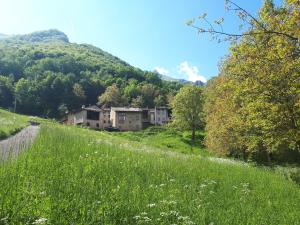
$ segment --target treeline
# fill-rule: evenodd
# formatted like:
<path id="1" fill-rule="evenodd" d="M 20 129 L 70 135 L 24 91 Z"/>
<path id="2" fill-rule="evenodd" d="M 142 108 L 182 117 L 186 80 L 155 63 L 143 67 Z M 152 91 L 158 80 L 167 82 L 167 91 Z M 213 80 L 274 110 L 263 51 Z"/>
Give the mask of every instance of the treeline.
<path id="1" fill-rule="evenodd" d="M 169 99 L 179 90 L 182 85 L 174 82 L 169 82 L 161 80 L 158 74 L 154 72 L 146 72 L 133 67 L 121 60 L 105 52 L 98 48 L 88 45 L 71 44 L 67 42 L 67 38 L 56 30 L 44 32 L 37 32 L 24 37 L 20 36 L 5 39 L 0 41 L 0 107 L 11 108 L 16 107 L 17 112 L 25 114 L 44 116 L 55 118 L 61 117 L 66 111 L 76 109 L 84 105 L 100 103 L 104 105 L 121 105 L 146 106 L 151 107 L 168 104 Z M 105 90 L 109 90 L 105 93 L 106 101 L 100 100 L 100 96 L 104 94 Z M 116 100 L 116 94 L 121 96 Z"/>
<path id="2" fill-rule="evenodd" d="M 276 7 L 271 0 L 266 0 L 257 17 L 253 17 L 233 2 L 233 8 L 242 13 L 242 20 L 247 21 L 246 17 L 250 17 L 249 28 L 245 33 L 239 35 L 240 39 L 236 39 L 237 35 L 216 31 L 211 27 L 207 30 L 199 28 L 201 33 L 209 33 L 215 37 L 221 34 L 225 35 L 227 39 L 233 40 L 229 54 L 220 64 L 220 75 L 210 80 L 204 89 L 200 87 L 183 87 L 176 96 L 172 104 L 173 110 L 173 120 L 172 124 L 178 128 L 191 130 L 193 139 L 195 138 L 195 129 L 205 128 L 206 137 L 204 143 L 209 150 L 221 155 L 232 156 L 243 160 L 270 164 L 284 162 L 300 164 L 300 31 L 299 27 L 300 19 L 300 2 L 296 0 L 287 0 L 282 7 Z"/>
<path id="3" fill-rule="evenodd" d="M 209 81 L 206 93 L 205 113 L 206 117 L 206 144 L 209 149 L 218 153 L 229 155 L 249 160 L 269 162 L 275 161 L 292 161 L 300 163 L 300 74 L 300 31 L 299 27 L 300 9 L 300 1 L 292 0 L 287 0 L 282 7 L 275 7 L 272 1 L 266 0 L 256 19 L 251 19 L 252 23 L 249 29 L 238 42 L 233 43 L 229 55 L 222 64 L 219 76 Z"/>

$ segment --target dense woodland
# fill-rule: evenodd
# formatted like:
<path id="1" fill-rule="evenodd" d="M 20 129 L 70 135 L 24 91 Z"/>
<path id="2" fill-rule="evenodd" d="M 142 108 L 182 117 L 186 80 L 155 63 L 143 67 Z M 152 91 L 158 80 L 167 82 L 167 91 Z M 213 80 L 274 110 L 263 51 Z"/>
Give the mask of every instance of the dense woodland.
<path id="1" fill-rule="evenodd" d="M 58 118 L 62 116 L 66 111 L 76 109 L 84 105 L 100 103 L 100 96 L 108 89 L 106 93 L 107 101 L 101 101 L 102 105 L 115 106 L 122 105 L 145 106 L 150 107 L 164 105 L 168 104 L 168 100 L 179 90 L 182 85 L 176 82 L 163 81 L 157 73 L 153 72 L 146 72 L 131 66 L 125 62 L 97 48 L 90 45 L 84 45 L 69 43 L 67 36 L 62 32 L 55 30 L 48 30 L 50 31 L 38 32 L 30 34 L 10 37 L 0 40 L 0 107 L 14 108 L 16 104 L 16 111 L 20 113 Z"/>

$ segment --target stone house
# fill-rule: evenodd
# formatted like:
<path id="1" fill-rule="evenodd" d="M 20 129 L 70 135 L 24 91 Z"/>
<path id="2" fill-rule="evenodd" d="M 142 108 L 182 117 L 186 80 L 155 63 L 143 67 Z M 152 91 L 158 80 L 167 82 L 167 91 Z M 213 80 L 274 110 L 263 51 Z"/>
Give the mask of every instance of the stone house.
<path id="1" fill-rule="evenodd" d="M 120 107 L 104 108 L 100 108 L 96 106 L 89 106 L 87 107 L 83 106 L 80 110 L 73 112 L 67 114 L 67 120 L 64 120 L 65 123 L 75 125 L 79 125 L 89 127 L 93 129 L 104 129 L 108 127 L 114 127 L 119 129 L 122 131 L 135 131 L 143 129 L 151 125 L 164 125 L 170 121 L 169 114 L 169 110 L 167 107 L 145 108 Z"/>
<path id="2" fill-rule="evenodd" d="M 153 109 L 149 109 L 149 114 L 150 124 L 157 125 L 164 125 L 170 121 L 169 113 L 169 109 L 166 107 L 156 107 Z"/>
<path id="3" fill-rule="evenodd" d="M 73 112 L 69 113 L 67 116 L 67 124 L 80 125 L 88 127 L 95 129 L 103 129 L 106 127 L 111 126 L 109 116 L 110 108 L 109 110 L 105 109 L 100 109 L 99 107 L 95 106 L 89 106 L 87 107 L 83 106 L 80 110 Z M 108 110 L 108 116 L 107 114 L 106 116 L 107 112 Z M 105 118 L 108 117 L 108 119 Z"/>
<path id="4" fill-rule="evenodd" d="M 142 117 L 142 109 L 138 108 L 117 107 L 116 107 L 112 107 L 110 115 L 111 115 L 111 119 L 112 127 L 114 127 L 118 128 L 122 131 L 137 131 L 142 129 L 143 128 Z"/>

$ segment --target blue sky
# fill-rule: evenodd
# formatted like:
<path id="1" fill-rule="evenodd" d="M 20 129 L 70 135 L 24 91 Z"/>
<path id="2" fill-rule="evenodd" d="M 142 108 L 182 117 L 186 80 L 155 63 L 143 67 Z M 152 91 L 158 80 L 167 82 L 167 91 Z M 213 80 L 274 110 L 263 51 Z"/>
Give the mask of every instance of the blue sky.
<path id="1" fill-rule="evenodd" d="M 11 34 L 22 34 L 40 30 L 55 28 L 65 32 L 68 36 L 71 42 L 92 44 L 115 55 L 131 64 L 144 70 L 157 70 L 170 76 L 192 80 L 200 79 L 206 80 L 218 74 L 218 63 L 222 57 L 228 53 L 228 43 L 219 43 L 210 40 L 210 36 L 198 35 L 196 31 L 184 23 L 188 20 L 207 11 L 209 19 L 214 20 L 225 15 L 225 30 L 234 31 L 238 29 L 239 21 L 237 17 L 225 11 L 224 0 L 147 0 L 61 0 L 0 0 L 0 33 Z M 263 0 L 234 0 L 241 6 L 245 8 L 254 15 L 262 4 Z"/>

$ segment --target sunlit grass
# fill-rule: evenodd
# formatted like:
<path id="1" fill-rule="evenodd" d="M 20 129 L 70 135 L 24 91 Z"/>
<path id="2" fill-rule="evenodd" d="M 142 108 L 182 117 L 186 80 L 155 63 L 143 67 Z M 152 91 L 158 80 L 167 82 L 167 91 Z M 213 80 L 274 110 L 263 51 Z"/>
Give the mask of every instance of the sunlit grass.
<path id="1" fill-rule="evenodd" d="M 198 155 L 207 156 L 211 155 L 203 145 L 204 133 L 202 132 L 197 132 L 195 143 L 191 141 L 191 134 L 188 132 L 183 132 L 174 130 L 174 129 L 162 127 L 151 127 L 147 129 L 137 132 L 125 132 L 107 133 L 113 136 L 117 137 L 121 140 L 128 140 L 134 142 L 138 142 L 141 144 L 147 145 L 149 147 L 158 148 L 164 151 L 169 151 L 187 154 L 194 154 Z"/>
<path id="2" fill-rule="evenodd" d="M 27 126 L 28 117 L 16 114 L 0 109 L 0 140 L 5 138 L 17 132 L 23 128 Z"/>
<path id="3" fill-rule="evenodd" d="M 8 162 L 0 168 L 0 224 L 110 224 L 195 224 L 199 225 L 236 224 L 300 224 L 300 190 L 296 185 L 273 173 L 249 166 L 230 164 L 217 163 L 196 155 L 170 154 L 164 149 L 160 151 L 152 146 L 130 141 L 102 132 L 91 131 L 77 128 L 48 125 L 44 125 L 38 138 L 30 150 L 14 161 Z"/>

